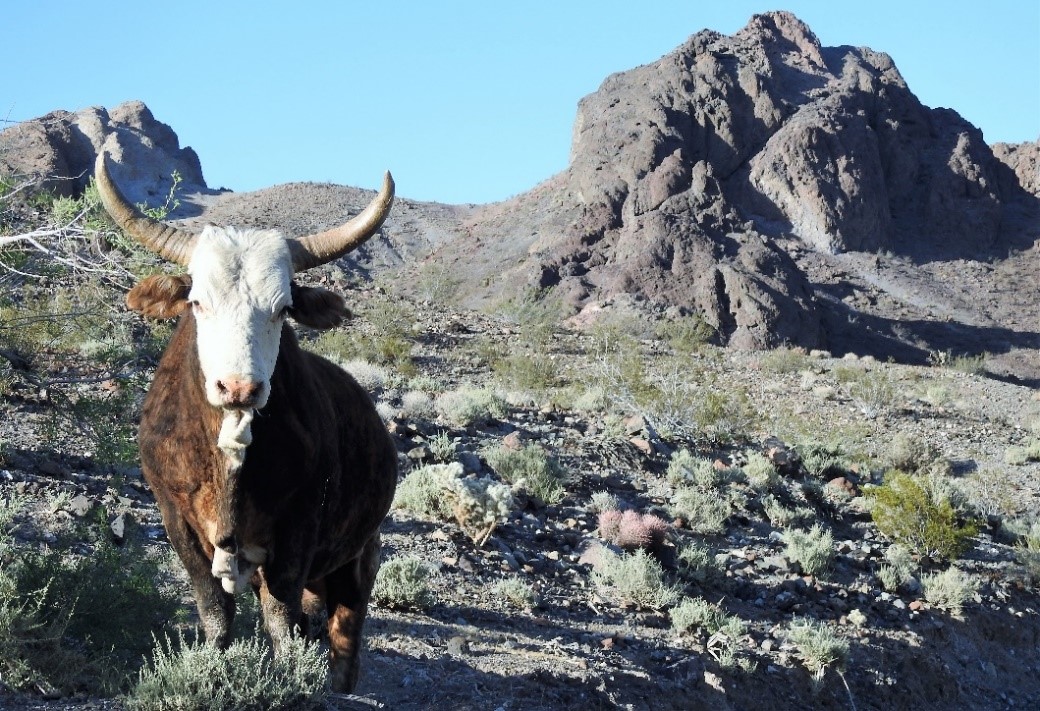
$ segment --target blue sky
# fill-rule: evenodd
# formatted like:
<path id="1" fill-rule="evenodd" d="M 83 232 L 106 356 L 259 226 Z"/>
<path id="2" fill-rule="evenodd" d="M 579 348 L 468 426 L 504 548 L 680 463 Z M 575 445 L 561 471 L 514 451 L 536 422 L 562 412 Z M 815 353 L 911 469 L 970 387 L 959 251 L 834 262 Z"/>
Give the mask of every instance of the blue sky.
<path id="1" fill-rule="evenodd" d="M 376 188 L 384 168 L 393 170 L 402 197 L 455 203 L 489 203 L 524 191 L 566 167 L 576 104 L 609 74 L 654 61 L 704 27 L 731 35 L 756 12 L 787 8 L 808 24 L 825 45 L 864 45 L 891 55 L 911 88 L 926 105 L 952 108 L 982 129 L 988 142 L 1040 139 L 1040 3 L 1035 0 L 870 1 L 853 3 L 816 0 L 773 2 L 702 0 L 579 0 L 398 2 L 189 0 L 168 3 L 95 0 L 9 0 L 0 16 L 0 43 L 7 59 L 0 87 L 0 118 L 16 122 L 59 109 L 72 110 L 140 98 L 199 155 L 208 185 L 243 191 L 301 179 Z"/>

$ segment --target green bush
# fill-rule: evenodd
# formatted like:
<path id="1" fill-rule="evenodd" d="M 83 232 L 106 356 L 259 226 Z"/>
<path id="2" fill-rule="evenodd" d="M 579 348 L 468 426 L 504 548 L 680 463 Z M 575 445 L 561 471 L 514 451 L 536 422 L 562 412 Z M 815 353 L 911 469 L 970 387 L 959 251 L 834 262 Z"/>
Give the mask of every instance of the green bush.
<path id="1" fill-rule="evenodd" d="M 641 549 L 632 554 L 625 554 L 618 556 L 606 551 L 593 572 L 592 577 L 604 595 L 615 599 L 622 603 L 638 607 L 659 610 L 676 602 L 679 596 L 677 590 L 665 583 L 663 567 L 644 550 Z"/>
<path id="2" fill-rule="evenodd" d="M 933 488 L 926 479 L 915 477 L 898 470 L 891 470 L 885 475 L 883 485 L 868 489 L 865 493 L 873 501 L 872 518 L 880 531 L 893 540 L 904 544 L 917 553 L 941 560 L 958 559 L 971 545 L 971 538 L 978 532 L 975 522 L 959 520 L 956 510 L 948 498 L 936 496 Z"/>
<path id="3" fill-rule="evenodd" d="M 225 651 L 199 641 L 188 645 L 181 637 L 177 650 L 167 638 L 165 645 L 156 643 L 151 664 L 141 671 L 138 681 L 124 700 L 129 711 L 255 711 L 259 709 L 285 711 L 326 709 L 328 659 L 317 645 L 299 637 L 283 640 L 277 657 L 272 656 L 262 636 L 234 642 Z"/>
<path id="4" fill-rule="evenodd" d="M 849 653 L 849 642 L 842 638 L 824 623 L 807 618 L 799 618 L 792 621 L 785 635 L 788 641 L 796 647 L 799 656 L 803 663 L 817 681 L 822 679 L 828 667 L 835 666 L 839 671 L 843 669 Z"/>
<path id="5" fill-rule="evenodd" d="M 503 416 L 507 410 L 506 402 L 501 396 L 491 390 L 464 386 L 455 390 L 446 392 L 439 396 L 435 402 L 436 411 L 449 422 L 460 427 L 467 427 Z"/>
<path id="6" fill-rule="evenodd" d="M 433 604 L 435 598 L 429 588 L 428 581 L 432 571 L 430 566 L 417 556 L 399 555 L 389 559 L 382 564 L 378 572 L 372 594 L 372 599 L 381 606 L 393 609 L 423 610 Z"/>
<path id="7" fill-rule="evenodd" d="M 680 487 L 672 497 L 670 511 L 672 515 L 685 521 L 690 530 L 707 535 L 720 534 L 726 530 L 726 523 L 730 513 L 730 505 L 727 499 L 715 491 L 702 489 L 698 487 Z"/>
<path id="8" fill-rule="evenodd" d="M 956 615 L 960 613 L 964 605 L 974 594 L 980 586 L 980 581 L 978 577 L 964 572 L 954 566 L 942 571 L 924 576 L 920 579 L 925 598 L 932 606 Z"/>
<path id="9" fill-rule="evenodd" d="M 167 623 L 180 608 L 180 595 L 165 584 L 161 561 L 131 536 L 120 548 L 109 542 L 105 512 L 99 508 L 96 530 L 75 530 L 76 539 L 93 539 L 87 556 L 69 549 L 70 543 L 57 547 L 38 549 L 17 544 L 9 535 L 20 504 L 6 498 L 0 509 L 0 517 L 7 522 L 0 526 L 0 676 L 14 688 L 34 688 L 65 693 L 80 691 L 110 693 L 123 688 L 152 643 L 152 630 Z"/>
<path id="10" fill-rule="evenodd" d="M 517 576 L 513 576 L 499 581 L 490 588 L 490 594 L 496 598 L 503 600 L 511 607 L 521 610 L 530 610 L 538 604 L 538 596 L 530 583 Z"/>
<path id="11" fill-rule="evenodd" d="M 788 530 L 783 535 L 783 540 L 786 546 L 785 553 L 788 558 L 799 565 L 804 574 L 818 576 L 830 568 L 834 557 L 834 541 L 831 533 L 816 523 L 808 532 L 797 529 Z"/>
<path id="12" fill-rule="evenodd" d="M 502 479 L 519 488 L 547 504 L 554 504 L 562 500 L 566 492 L 564 486 L 570 474 L 555 458 L 548 456 L 542 448 L 535 444 L 527 444 L 518 449 L 513 449 L 500 445 L 489 449 L 485 454 L 487 461 Z"/>

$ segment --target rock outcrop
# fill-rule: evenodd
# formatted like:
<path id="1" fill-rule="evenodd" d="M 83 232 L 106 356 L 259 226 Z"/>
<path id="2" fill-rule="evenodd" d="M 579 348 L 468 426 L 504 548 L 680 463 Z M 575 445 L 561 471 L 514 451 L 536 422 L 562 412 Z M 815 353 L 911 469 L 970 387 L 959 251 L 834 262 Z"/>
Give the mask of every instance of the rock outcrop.
<path id="1" fill-rule="evenodd" d="M 755 348 L 787 343 L 813 347 L 825 344 L 826 337 L 809 282 L 787 253 L 793 246 L 825 254 L 883 251 L 928 259 L 978 258 L 999 245 L 1011 206 L 1016 216 L 1035 201 L 1010 171 L 1030 172 L 1029 149 L 1001 149 L 1002 164 L 983 140 L 981 132 L 951 110 L 924 107 L 911 92 L 889 56 L 864 48 L 822 46 L 808 27 L 788 12 L 758 14 L 733 37 L 703 30 L 657 62 L 612 76 L 579 104 L 569 168 L 546 185 L 477 216 L 473 232 L 479 245 L 520 244 L 527 250 L 512 271 L 540 287 L 553 287 L 575 305 L 624 293 L 683 310 L 702 312 L 730 345 Z M 479 265 L 482 261 L 469 242 L 451 258 Z M 484 283 L 494 272 L 477 274 Z"/>
<path id="2" fill-rule="evenodd" d="M 56 111 L 39 118 L 14 125 L 0 133 L 0 171 L 41 179 L 44 186 L 61 195 L 72 196 L 80 193 L 91 177 L 96 156 L 101 149 L 107 150 L 112 159 L 114 177 L 133 201 L 155 203 L 167 195 L 172 184 L 172 173 L 177 170 L 183 180 L 182 188 L 198 190 L 206 188 L 199 159 L 191 147 L 181 148 L 176 133 L 167 125 L 156 120 L 146 105 L 136 100 L 121 104 L 110 110 L 95 106 L 75 112 Z"/>

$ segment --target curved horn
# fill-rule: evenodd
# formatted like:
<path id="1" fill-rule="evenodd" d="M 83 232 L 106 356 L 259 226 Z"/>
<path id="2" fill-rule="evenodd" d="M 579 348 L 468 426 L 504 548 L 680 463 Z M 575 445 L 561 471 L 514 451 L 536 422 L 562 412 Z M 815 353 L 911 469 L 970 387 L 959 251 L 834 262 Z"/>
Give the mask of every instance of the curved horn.
<path id="1" fill-rule="evenodd" d="M 103 151 L 98 154 L 95 166 L 95 175 L 98 191 L 105 209 L 117 225 L 145 247 L 157 253 L 163 258 L 180 265 L 187 266 L 195 245 L 196 236 L 189 232 L 175 228 L 147 216 L 127 200 L 112 180 L 108 172 L 106 155 Z"/>
<path id="2" fill-rule="evenodd" d="M 393 179 L 389 171 L 384 176 L 383 184 L 378 194 L 363 211 L 343 225 L 317 234 L 302 237 L 297 240 L 288 240 L 295 272 L 303 271 L 329 262 L 357 248 L 376 233 L 387 217 L 393 204 L 395 188 Z"/>

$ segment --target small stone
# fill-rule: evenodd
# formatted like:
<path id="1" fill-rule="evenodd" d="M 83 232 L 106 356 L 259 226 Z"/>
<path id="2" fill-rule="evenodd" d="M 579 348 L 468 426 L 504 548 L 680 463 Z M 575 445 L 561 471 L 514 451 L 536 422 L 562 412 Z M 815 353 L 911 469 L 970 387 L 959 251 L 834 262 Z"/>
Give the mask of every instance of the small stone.
<path id="1" fill-rule="evenodd" d="M 501 443 L 503 447 L 508 450 L 515 451 L 522 449 L 522 440 L 519 431 L 514 431 L 502 438 Z"/>
<path id="2" fill-rule="evenodd" d="M 93 506 L 92 502 L 85 496 L 81 494 L 72 499 L 69 505 L 69 511 L 79 517 L 84 517 L 89 513 Z"/>
<path id="3" fill-rule="evenodd" d="M 915 600 L 908 604 L 909 610 L 916 612 L 920 611 L 924 609 L 924 605 L 923 601 L 919 600 Z"/>
<path id="4" fill-rule="evenodd" d="M 408 451 L 406 456 L 410 459 L 417 462 L 425 461 L 433 458 L 432 451 L 425 444 Z"/>
<path id="5" fill-rule="evenodd" d="M 467 640 L 460 636 L 454 636 L 447 642 L 447 649 L 448 653 L 454 656 L 465 656 L 469 651 L 469 645 Z"/>
<path id="6" fill-rule="evenodd" d="M 628 441 L 641 452 L 646 455 L 652 455 L 654 450 L 652 446 L 646 439 L 639 437 L 633 437 Z"/>

